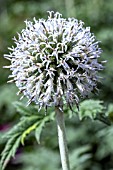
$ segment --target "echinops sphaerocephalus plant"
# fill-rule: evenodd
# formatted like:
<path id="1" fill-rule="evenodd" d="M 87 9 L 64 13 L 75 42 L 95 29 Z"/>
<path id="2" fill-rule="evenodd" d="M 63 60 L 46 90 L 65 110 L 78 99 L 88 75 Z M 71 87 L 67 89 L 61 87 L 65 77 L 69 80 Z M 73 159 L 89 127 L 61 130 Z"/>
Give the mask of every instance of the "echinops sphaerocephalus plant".
<path id="1" fill-rule="evenodd" d="M 67 18 L 69 19 L 62 18 L 61 14 L 57 12 L 49 11 L 48 19 L 41 19 L 37 20 L 34 18 L 32 22 L 25 20 L 26 26 L 21 32 L 21 34 L 18 33 L 18 38 L 14 37 L 15 47 L 10 48 L 8 49 L 12 51 L 4 57 L 11 61 L 11 65 L 6 67 L 12 71 L 12 75 L 8 76 L 11 78 L 10 82 L 14 81 L 19 89 L 18 95 L 20 92 L 29 99 L 28 104 L 32 102 L 36 103 L 40 109 L 43 107 L 47 108 L 49 106 L 55 106 L 59 140 L 59 144 L 62 166 L 63 170 L 69 170 L 70 168 L 68 156 L 68 152 L 66 140 L 65 129 L 65 125 L 63 115 L 63 105 L 67 104 L 71 109 L 74 104 L 78 107 L 80 98 L 84 98 L 88 96 L 91 92 L 97 91 L 97 83 L 100 79 L 97 72 L 103 69 L 102 62 L 99 62 L 98 59 L 102 51 L 100 47 L 99 48 L 99 43 L 96 39 L 93 33 L 90 32 L 90 27 L 84 27 L 84 23 L 74 18 Z"/>

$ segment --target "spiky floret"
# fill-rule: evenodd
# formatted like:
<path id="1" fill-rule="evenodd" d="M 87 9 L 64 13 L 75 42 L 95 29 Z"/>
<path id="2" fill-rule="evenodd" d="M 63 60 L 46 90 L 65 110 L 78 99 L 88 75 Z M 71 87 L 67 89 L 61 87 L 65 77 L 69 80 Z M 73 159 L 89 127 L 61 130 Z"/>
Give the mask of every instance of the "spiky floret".
<path id="1" fill-rule="evenodd" d="M 11 51 L 9 55 L 4 55 L 7 59 L 11 60 L 11 64 L 9 67 L 13 74 L 8 77 L 13 78 L 13 80 L 19 89 L 19 93 L 23 92 L 23 94 L 29 98 L 29 103 L 33 101 L 41 107 L 54 106 L 66 103 L 70 105 L 77 104 L 79 103 L 79 98 L 88 96 L 89 94 L 97 89 L 97 83 L 99 79 L 97 72 L 103 68 L 102 64 L 98 62 L 98 58 L 99 58 L 102 51 L 98 46 L 99 42 L 95 40 L 95 36 L 90 32 L 90 27 L 85 27 L 83 22 L 73 18 L 64 19 L 61 14 L 57 12 L 49 11 L 49 15 L 47 20 L 43 19 L 36 20 L 34 17 L 33 22 L 29 21 L 25 21 L 27 27 L 21 31 L 21 34 L 18 34 L 18 39 L 14 38 L 14 40 L 16 47 L 9 48 Z"/>

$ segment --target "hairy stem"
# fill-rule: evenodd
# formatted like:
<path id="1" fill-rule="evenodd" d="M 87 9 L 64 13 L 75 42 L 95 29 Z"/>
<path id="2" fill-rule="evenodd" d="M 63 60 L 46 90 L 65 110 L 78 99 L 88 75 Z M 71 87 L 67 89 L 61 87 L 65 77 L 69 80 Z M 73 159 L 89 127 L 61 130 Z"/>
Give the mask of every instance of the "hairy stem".
<path id="1" fill-rule="evenodd" d="M 66 137 L 65 126 L 64 117 L 64 113 L 59 109 L 60 108 L 56 106 L 55 108 L 56 114 L 57 125 L 58 131 L 59 148 L 60 152 L 62 167 L 63 170 L 70 170 L 69 162 L 68 151 Z"/>

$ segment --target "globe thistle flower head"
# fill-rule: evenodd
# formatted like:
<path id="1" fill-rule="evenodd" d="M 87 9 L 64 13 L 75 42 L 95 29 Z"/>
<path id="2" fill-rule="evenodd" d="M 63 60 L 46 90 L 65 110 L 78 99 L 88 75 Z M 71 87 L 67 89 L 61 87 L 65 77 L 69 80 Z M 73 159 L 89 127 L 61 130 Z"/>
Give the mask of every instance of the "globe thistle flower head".
<path id="1" fill-rule="evenodd" d="M 57 12 L 49 11 L 49 15 L 47 20 L 43 19 L 36 20 L 36 18 L 33 19 L 33 22 L 29 21 L 25 21 L 26 28 L 21 31 L 21 34 L 18 34 L 18 39 L 14 38 L 14 40 L 16 47 L 9 48 L 11 51 L 9 55 L 5 55 L 5 58 L 11 60 L 11 64 L 9 67 L 13 74 L 8 77 L 12 78 L 16 85 L 19 89 L 19 93 L 21 93 L 29 99 L 28 104 L 34 102 L 40 106 L 40 107 L 45 106 L 45 107 L 52 106 L 62 105 L 66 102 L 70 107 L 74 104 L 78 105 L 80 97 L 87 97 L 89 94 L 97 89 L 97 83 L 99 79 L 98 72 L 103 69 L 102 65 L 98 60 L 102 51 L 98 46 L 99 42 L 95 40 L 95 36 L 90 32 L 90 27 L 84 27 L 84 23 L 74 18 L 67 18 L 69 19 L 62 18 L 61 14 Z"/>

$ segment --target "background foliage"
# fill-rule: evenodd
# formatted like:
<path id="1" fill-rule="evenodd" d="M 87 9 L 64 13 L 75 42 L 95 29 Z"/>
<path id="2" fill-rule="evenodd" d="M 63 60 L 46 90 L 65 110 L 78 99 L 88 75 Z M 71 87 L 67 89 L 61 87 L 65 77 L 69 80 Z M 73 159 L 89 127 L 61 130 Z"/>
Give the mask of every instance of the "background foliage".
<path id="1" fill-rule="evenodd" d="M 20 170 L 60 170 L 60 162 L 57 139 L 56 123 L 54 120 L 54 114 L 52 110 L 48 110 L 46 119 L 43 110 L 37 116 L 37 108 L 32 105 L 28 108 L 23 107 L 27 101 L 23 100 L 21 103 L 18 96 L 16 96 L 17 89 L 14 84 L 6 84 L 10 71 L 1 67 L 10 63 L 3 58 L 3 53 L 8 53 L 7 47 L 14 45 L 12 38 L 25 26 L 24 22 L 26 19 L 31 20 L 34 16 L 37 18 L 47 17 L 46 11 L 51 10 L 58 11 L 63 14 L 64 17 L 74 17 L 85 22 L 86 26 L 91 26 L 91 31 L 95 33 L 97 39 L 101 41 L 101 47 L 103 50 L 101 60 L 108 60 L 105 69 L 101 74 L 103 78 L 102 83 L 98 84 L 99 88 L 101 89 L 98 96 L 91 96 L 92 100 L 86 100 L 81 103 L 79 114 L 75 107 L 73 113 L 65 108 L 66 118 L 66 128 L 70 154 L 71 170 L 113 170 L 113 128 L 112 124 L 113 120 L 113 84 L 112 86 L 113 78 L 113 46 L 112 48 L 113 40 L 113 1 L 111 0 L 61 0 L 1 0 L 0 11 L 0 118 L 0 150 L 2 151 L 6 142 L 12 143 L 16 142 L 16 146 L 10 149 L 8 144 L 5 153 L 4 157 L 11 156 L 6 154 L 9 148 L 12 156 L 16 151 L 16 156 L 6 163 L 8 164 L 5 170 L 11 170 L 15 169 Z M 31 121 L 30 115 L 39 117 Z M 40 133 L 43 128 L 39 145 L 37 142 L 36 137 L 39 142 Z M 26 125 L 26 129 L 21 123 L 27 121 Z M 16 125 L 16 128 L 9 132 L 10 128 Z M 39 122 L 44 119 L 42 126 Z M 15 131 L 18 126 L 18 132 Z M 9 145 L 13 147 L 13 144 Z M 19 148 L 16 150 L 19 144 Z"/>

